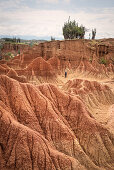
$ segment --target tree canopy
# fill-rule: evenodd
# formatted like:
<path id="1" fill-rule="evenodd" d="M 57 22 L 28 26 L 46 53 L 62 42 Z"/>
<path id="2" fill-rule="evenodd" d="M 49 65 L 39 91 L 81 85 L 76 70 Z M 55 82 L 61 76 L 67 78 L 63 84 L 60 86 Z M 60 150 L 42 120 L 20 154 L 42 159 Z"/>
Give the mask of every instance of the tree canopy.
<path id="1" fill-rule="evenodd" d="M 80 26 L 78 25 L 78 21 L 77 23 L 74 19 L 74 21 L 70 21 L 70 17 L 68 20 L 68 22 L 65 22 L 63 28 L 63 33 L 64 39 L 76 39 L 76 38 L 80 39 L 84 39 L 85 32 L 88 30 L 82 25 Z"/>

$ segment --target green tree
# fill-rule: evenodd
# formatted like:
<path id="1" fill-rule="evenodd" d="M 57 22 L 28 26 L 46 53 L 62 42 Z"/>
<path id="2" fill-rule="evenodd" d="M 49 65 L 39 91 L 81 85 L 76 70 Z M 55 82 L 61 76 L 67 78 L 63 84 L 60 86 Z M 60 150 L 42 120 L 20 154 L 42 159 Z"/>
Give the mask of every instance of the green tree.
<path id="1" fill-rule="evenodd" d="M 88 30 L 83 26 L 84 25 L 78 26 L 78 23 L 74 20 L 75 21 L 70 21 L 70 17 L 69 16 L 68 22 L 65 22 L 63 28 L 63 33 L 64 39 L 76 39 L 76 38 L 80 39 L 84 39 L 85 32 Z"/>

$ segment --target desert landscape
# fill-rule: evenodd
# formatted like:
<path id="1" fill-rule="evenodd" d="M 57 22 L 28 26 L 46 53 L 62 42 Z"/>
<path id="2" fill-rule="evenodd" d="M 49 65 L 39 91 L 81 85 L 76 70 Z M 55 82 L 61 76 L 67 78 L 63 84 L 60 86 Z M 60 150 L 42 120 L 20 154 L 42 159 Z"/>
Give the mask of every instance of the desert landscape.
<path id="1" fill-rule="evenodd" d="M 85 39 L 65 40 L 58 40 L 42 42 L 31 46 L 19 43 L 4 43 L 1 50 L 2 58 L 0 61 L 0 169 L 3 170 L 65 170 L 114 170 L 114 41 L 113 37 L 108 39 L 90 40 Z M 65 72 L 67 72 L 66 78 L 65 76 Z"/>

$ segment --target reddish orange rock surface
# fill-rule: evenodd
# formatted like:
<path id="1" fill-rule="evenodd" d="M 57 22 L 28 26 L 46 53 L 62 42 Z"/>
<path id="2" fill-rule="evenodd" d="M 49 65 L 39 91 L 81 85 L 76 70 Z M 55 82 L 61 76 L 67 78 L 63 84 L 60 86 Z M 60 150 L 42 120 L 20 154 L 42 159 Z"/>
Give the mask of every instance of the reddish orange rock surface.
<path id="1" fill-rule="evenodd" d="M 0 79 L 0 144 L 0 159 L 1 157 L 0 168 L 3 169 L 37 169 L 41 170 L 46 169 L 73 169 L 71 170 L 80 169 L 113 169 L 114 154 L 113 149 L 113 145 L 114 137 L 110 130 L 104 126 L 95 121 L 95 120 L 87 110 L 82 101 L 75 96 L 65 94 L 55 86 L 50 84 L 46 84 L 38 86 L 37 87 L 30 84 L 22 84 L 15 80 L 11 79 L 6 76 L 1 76 Z"/>
<path id="2" fill-rule="evenodd" d="M 48 77 L 46 76 L 50 77 L 53 77 L 54 75 L 54 71 L 50 63 L 49 63 L 42 58 L 40 57 L 39 57 L 35 59 L 31 62 L 31 65 L 30 63 L 26 69 L 24 69 L 24 70 L 26 74 L 33 76 L 37 76 Z"/>
<path id="3" fill-rule="evenodd" d="M 20 82 L 24 83 L 28 81 L 27 80 L 25 76 L 18 76 L 17 72 L 13 69 L 10 69 L 8 73 L 7 72 L 7 76 L 14 79 L 19 81 Z"/>
<path id="4" fill-rule="evenodd" d="M 114 53 L 114 39 L 106 39 L 102 40 L 78 40 L 52 41 L 38 44 L 32 47 L 17 44 L 13 45 L 9 44 L 4 44 L 3 52 L 11 52 L 15 54 L 14 58 L 7 60 L 2 59 L 0 62 L 0 170 L 13 170 L 17 169 L 22 170 L 100 170 L 114 170 L 114 61 L 113 57 Z M 16 55 L 18 51 L 20 49 L 21 51 L 19 55 Z M 65 71 L 67 71 L 67 75 L 65 79 Z"/>

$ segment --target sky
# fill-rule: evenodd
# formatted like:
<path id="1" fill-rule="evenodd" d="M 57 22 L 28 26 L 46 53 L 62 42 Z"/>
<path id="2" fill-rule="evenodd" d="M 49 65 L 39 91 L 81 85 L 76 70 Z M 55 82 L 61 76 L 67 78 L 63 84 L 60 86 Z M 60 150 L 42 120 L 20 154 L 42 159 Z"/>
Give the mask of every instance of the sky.
<path id="1" fill-rule="evenodd" d="M 68 21 L 69 15 L 71 21 L 74 20 L 80 24 L 78 25 L 84 25 L 88 30 L 85 37 L 89 39 L 89 32 L 90 34 L 92 29 L 96 28 L 97 32 L 96 37 L 97 39 L 104 38 L 114 38 L 114 0 L 0 0 L 0 37 L 11 36 L 22 37 L 28 39 L 45 39 L 49 40 L 51 36 L 56 38 L 54 39 L 63 39 L 62 30 L 62 28 L 64 24 L 64 22 Z"/>

